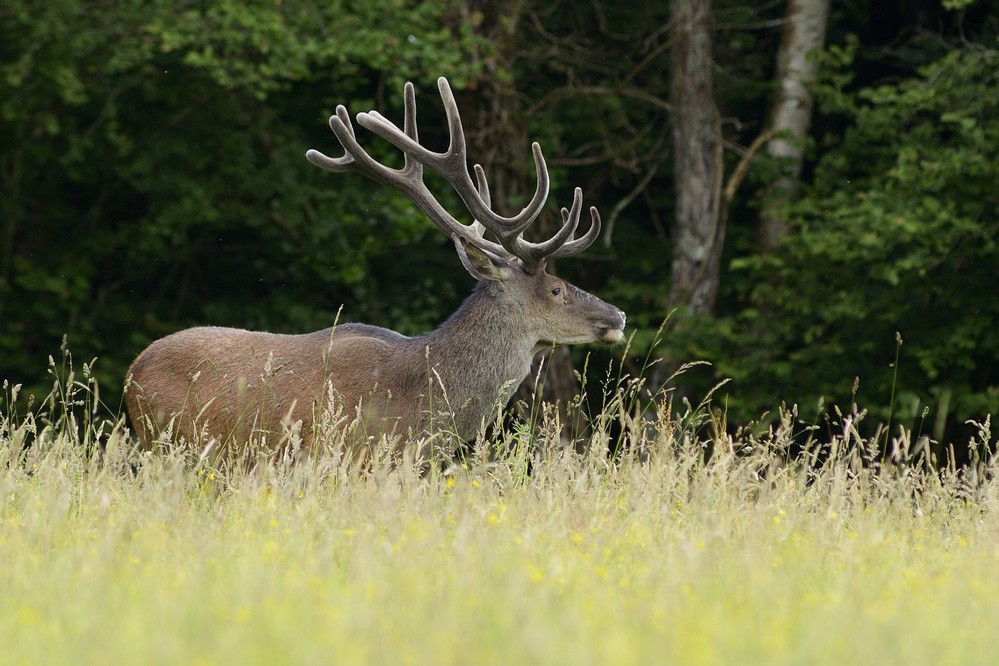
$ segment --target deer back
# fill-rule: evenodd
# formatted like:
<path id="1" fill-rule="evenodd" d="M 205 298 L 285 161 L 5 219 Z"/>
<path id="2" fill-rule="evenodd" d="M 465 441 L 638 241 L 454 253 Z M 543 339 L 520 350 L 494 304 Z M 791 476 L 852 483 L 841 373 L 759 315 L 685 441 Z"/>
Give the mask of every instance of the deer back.
<path id="1" fill-rule="evenodd" d="M 311 443 L 319 417 L 331 406 L 349 417 L 364 403 L 373 419 L 379 402 L 393 405 L 387 417 L 396 423 L 376 424 L 381 433 L 415 426 L 418 409 L 413 399 L 416 379 L 397 369 L 412 366 L 411 339 L 383 328 L 354 324 L 347 324 L 305 335 L 286 335 L 215 327 L 189 328 L 154 342 L 131 364 L 125 402 L 134 425 L 147 445 L 168 428 L 173 437 L 197 442 L 213 437 L 223 442 L 239 443 L 267 437 L 273 444 L 295 434 Z"/>

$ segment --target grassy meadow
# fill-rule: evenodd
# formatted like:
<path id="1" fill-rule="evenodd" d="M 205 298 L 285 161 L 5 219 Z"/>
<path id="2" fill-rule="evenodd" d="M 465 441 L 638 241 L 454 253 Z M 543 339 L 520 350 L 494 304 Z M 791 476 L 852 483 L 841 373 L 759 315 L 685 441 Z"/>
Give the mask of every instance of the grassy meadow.
<path id="1" fill-rule="evenodd" d="M 3 664 L 354 664 L 616 664 L 989 663 L 999 615 L 999 498 L 991 457 L 962 470 L 931 469 L 906 431 L 894 432 L 884 459 L 875 442 L 858 435 L 858 413 L 831 422 L 826 444 L 810 443 L 791 412 L 776 425 L 727 435 L 707 406 L 639 418 L 614 396 L 586 442 L 576 450 L 559 443 L 552 423 L 499 435 L 459 463 L 435 464 L 428 472 L 407 463 L 377 461 L 362 469 L 339 463 L 332 452 L 293 464 L 277 459 L 240 472 L 217 468 L 182 453 L 138 458 L 122 425 L 90 419 L 96 395 L 71 381 L 44 404 L 29 408 L 5 384 L 0 427 L 0 658 Z M 620 435 L 628 445 L 627 453 L 609 460 L 607 444 Z M 108 449 L 102 459 L 88 454 L 99 432 Z M 789 457 L 792 435 L 805 453 Z"/>

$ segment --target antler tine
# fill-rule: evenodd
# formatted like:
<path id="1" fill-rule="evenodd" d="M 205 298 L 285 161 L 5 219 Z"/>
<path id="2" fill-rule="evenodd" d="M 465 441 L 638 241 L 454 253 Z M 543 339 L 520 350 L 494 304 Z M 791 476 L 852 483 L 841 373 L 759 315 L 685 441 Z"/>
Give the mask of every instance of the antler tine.
<path id="1" fill-rule="evenodd" d="M 535 141 L 532 145 L 532 153 L 535 165 L 537 185 L 535 193 L 530 201 L 518 215 L 511 218 L 504 218 L 494 215 L 498 222 L 509 221 L 520 219 L 519 224 L 512 224 L 509 230 L 510 234 L 519 234 L 534 222 L 544 207 L 549 194 L 550 182 L 546 163 L 539 143 Z"/>
<path id="2" fill-rule="evenodd" d="M 576 255 L 582 252 L 590 246 L 598 238 L 601 227 L 601 221 L 598 209 L 594 206 L 590 206 L 591 224 L 585 235 L 579 238 L 566 243 L 546 257 L 552 259 Z"/>
<path id="3" fill-rule="evenodd" d="M 415 87 L 411 82 L 407 82 L 404 87 L 404 134 L 418 144 L 418 131 L 416 119 L 416 106 Z M 409 160 L 409 155 L 407 152 L 404 159 Z"/>
<path id="4" fill-rule="evenodd" d="M 315 149 L 309 149 L 306 154 L 307 159 L 315 165 L 325 170 L 333 172 L 343 172 L 355 168 L 356 164 L 354 159 L 348 150 L 341 158 L 332 158 Z M 354 132 L 347 109 L 341 104 L 336 107 L 335 115 L 330 117 L 329 124 L 333 132 L 339 137 L 339 132 L 343 131 L 353 138 Z"/>
<path id="5" fill-rule="evenodd" d="M 578 225 L 580 215 L 582 207 L 582 191 L 578 186 L 575 190 L 571 210 L 561 209 L 563 225 L 559 231 L 548 240 L 540 243 L 532 243 L 525 240 L 521 237 L 517 238 L 520 253 L 529 256 L 535 263 L 539 264 L 545 259 L 551 256 L 559 249 L 565 245 L 568 240 L 572 238 Z"/>
<path id="6" fill-rule="evenodd" d="M 485 206 L 491 207 L 491 196 L 487 180 L 485 176 L 484 170 L 480 164 L 475 164 L 473 168 L 475 173 L 477 190 Z"/>
<path id="7" fill-rule="evenodd" d="M 491 195 L 489 189 L 488 182 L 485 176 L 484 170 L 480 164 L 475 164 L 473 168 L 475 173 L 477 190 L 486 207 L 491 207 Z M 478 236 L 483 236 L 486 229 L 482 223 L 476 219 L 473 220 L 472 227 Z"/>

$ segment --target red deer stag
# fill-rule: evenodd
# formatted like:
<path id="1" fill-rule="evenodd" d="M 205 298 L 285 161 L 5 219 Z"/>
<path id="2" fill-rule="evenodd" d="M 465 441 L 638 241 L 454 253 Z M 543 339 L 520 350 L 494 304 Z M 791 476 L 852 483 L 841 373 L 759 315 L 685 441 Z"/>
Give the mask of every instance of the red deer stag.
<path id="1" fill-rule="evenodd" d="M 465 140 L 457 108 L 447 80 L 438 80 L 451 136 L 447 152 L 431 152 L 417 141 L 415 91 L 411 82 L 405 85 L 405 118 L 403 131 L 376 112 L 358 114 L 356 122 L 404 152 L 404 166 L 398 170 L 378 163 L 358 144 L 345 106 L 338 106 L 329 123 L 346 154 L 334 159 L 312 149 L 305 155 L 314 165 L 331 172 L 356 171 L 406 194 L 453 241 L 464 268 L 479 281 L 472 294 L 439 328 L 419 337 L 407 337 L 386 328 L 348 322 L 315 333 L 288 335 L 214 327 L 189 328 L 155 341 L 136 358 L 128 372 L 126 400 L 128 414 L 145 448 L 172 439 L 218 443 L 241 450 L 251 441 L 281 444 L 296 430 L 305 446 L 314 442 L 322 414 L 335 410 L 349 421 L 357 421 L 362 436 L 410 436 L 445 430 L 467 441 L 502 407 L 529 372 L 535 353 L 554 344 L 615 343 L 622 340 L 626 317 L 621 310 L 545 271 L 546 260 L 578 254 L 597 238 L 601 222 L 596 208 L 590 208 L 592 223 L 584 236 L 575 237 L 583 200 L 577 187 L 570 210 L 562 209 L 563 227 L 545 242 L 530 242 L 522 236 L 542 210 L 548 196 L 549 176 L 539 144 L 532 145 L 538 184 L 532 200 L 519 214 L 506 218 L 493 211 L 483 169 L 476 164 L 474 182 L 467 168 Z M 423 180 L 424 167 L 440 175 L 459 195 L 475 220 L 466 225 L 451 216 L 432 195 Z"/>

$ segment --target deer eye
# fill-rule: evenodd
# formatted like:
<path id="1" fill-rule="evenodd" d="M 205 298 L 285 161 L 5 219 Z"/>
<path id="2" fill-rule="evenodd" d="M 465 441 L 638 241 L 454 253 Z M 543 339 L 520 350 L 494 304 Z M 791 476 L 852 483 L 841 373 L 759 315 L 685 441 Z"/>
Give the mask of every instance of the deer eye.
<path id="1" fill-rule="evenodd" d="M 551 290 L 551 294 L 554 296 L 558 296 L 561 293 L 562 289 L 561 287 L 556 287 Z"/>

